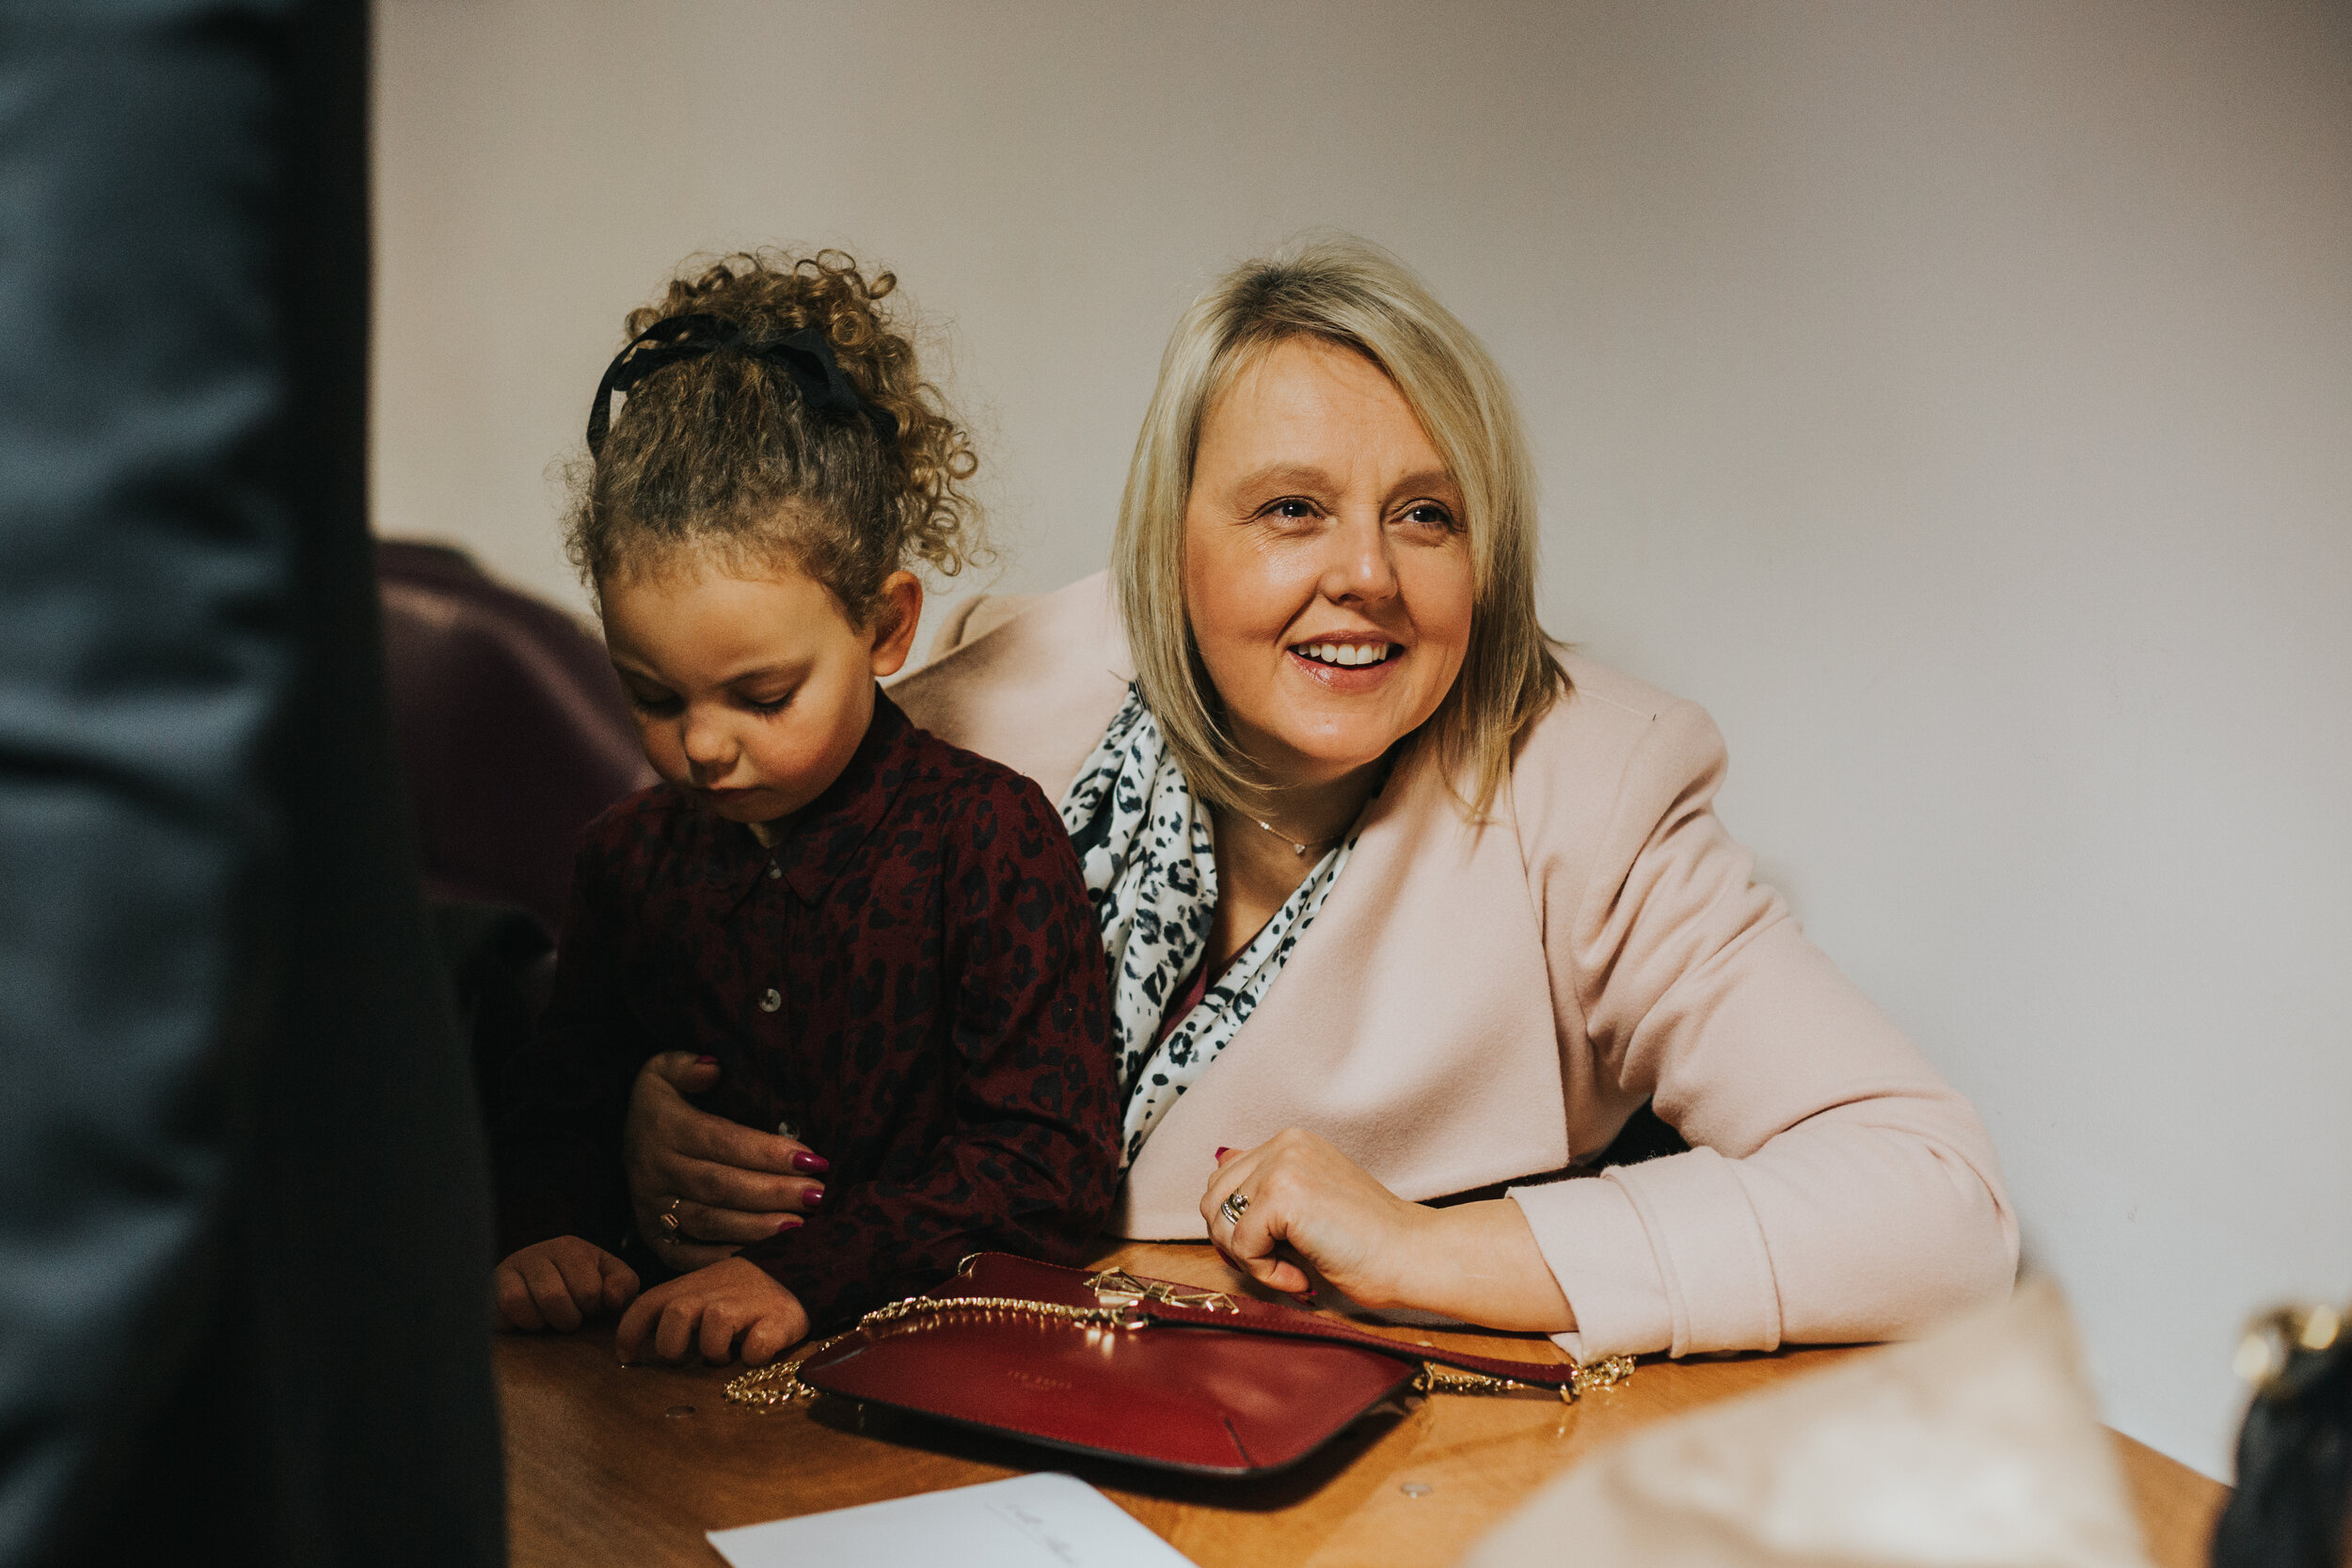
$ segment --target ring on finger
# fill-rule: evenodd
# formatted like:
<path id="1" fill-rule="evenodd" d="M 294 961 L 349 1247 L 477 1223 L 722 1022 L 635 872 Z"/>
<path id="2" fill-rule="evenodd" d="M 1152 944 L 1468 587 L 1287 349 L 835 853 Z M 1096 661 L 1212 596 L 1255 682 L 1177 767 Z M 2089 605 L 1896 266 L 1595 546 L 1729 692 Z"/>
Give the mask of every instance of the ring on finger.
<path id="1" fill-rule="evenodd" d="M 1230 1223 L 1238 1225 L 1250 1206 L 1250 1199 L 1246 1194 L 1236 1191 L 1226 1197 L 1219 1206 L 1219 1211 Z"/>
<path id="2" fill-rule="evenodd" d="M 683 1200 L 682 1196 L 672 1197 L 660 1215 L 658 1222 L 666 1238 L 674 1240 L 682 1239 L 682 1228 L 676 1212 Z"/>

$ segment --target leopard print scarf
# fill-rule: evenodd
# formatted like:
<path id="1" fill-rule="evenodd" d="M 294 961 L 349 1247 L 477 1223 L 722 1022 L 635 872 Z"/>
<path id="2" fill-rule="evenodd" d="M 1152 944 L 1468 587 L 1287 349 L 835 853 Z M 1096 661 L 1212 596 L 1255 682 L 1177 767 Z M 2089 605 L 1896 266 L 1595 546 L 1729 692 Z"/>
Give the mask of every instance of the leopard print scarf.
<path id="1" fill-rule="evenodd" d="M 1248 1020 L 1320 909 L 1351 855 L 1355 832 L 1322 856 L 1310 874 L 1165 1039 L 1157 1038 L 1169 1003 L 1202 960 L 1218 895 L 1209 812 L 1196 801 L 1140 693 L 1134 688 L 1061 801 L 1060 814 L 1073 840 L 1111 966 L 1114 1041 L 1126 1104 L 1121 1165 L 1131 1164 L 1160 1117 L 1214 1062 Z"/>

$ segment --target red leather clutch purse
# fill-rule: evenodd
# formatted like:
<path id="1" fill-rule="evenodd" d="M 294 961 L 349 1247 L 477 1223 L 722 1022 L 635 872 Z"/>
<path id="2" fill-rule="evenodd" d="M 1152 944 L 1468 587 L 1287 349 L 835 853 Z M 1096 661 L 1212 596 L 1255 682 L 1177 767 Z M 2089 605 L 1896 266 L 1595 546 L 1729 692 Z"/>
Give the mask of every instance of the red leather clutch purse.
<path id="1" fill-rule="evenodd" d="M 1061 1449 L 1197 1474 L 1235 1477 L 1270 1473 L 1299 1462 L 1374 1407 L 1406 1391 L 1493 1392 L 1536 1387 L 1567 1399 L 1624 1377 L 1631 1365 L 1621 1357 L 1588 1368 L 1482 1357 L 1391 1340 L 1313 1313 L 1115 1271 L 1089 1273 L 990 1252 L 974 1256 L 937 1291 L 882 1307 L 795 1362 L 746 1373 L 727 1387 L 730 1401 L 763 1406 L 816 1391 L 914 1413 Z"/>

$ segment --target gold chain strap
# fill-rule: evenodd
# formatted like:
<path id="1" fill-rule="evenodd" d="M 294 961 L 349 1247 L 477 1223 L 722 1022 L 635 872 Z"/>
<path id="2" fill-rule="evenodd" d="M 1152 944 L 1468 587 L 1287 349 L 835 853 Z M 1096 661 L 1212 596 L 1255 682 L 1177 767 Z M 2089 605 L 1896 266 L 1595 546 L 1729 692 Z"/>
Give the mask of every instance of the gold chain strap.
<path id="1" fill-rule="evenodd" d="M 1120 1270 L 1104 1270 L 1086 1281 L 1103 1305 L 1088 1307 L 1040 1302 L 1026 1298 L 915 1296 L 890 1303 L 865 1315 L 853 1328 L 810 1347 L 790 1360 L 744 1372 L 725 1386 L 727 1402 L 757 1410 L 772 1409 L 817 1394 L 799 1375 L 801 1366 L 858 1332 L 916 1319 L 935 1320 L 952 1314 L 1007 1313 L 1089 1327 L 1141 1327 L 1150 1322 L 1133 1309 L 1144 1300 L 1213 1310 L 1239 1312 L 1230 1296 L 1214 1291 L 1188 1291 L 1164 1283 L 1141 1281 Z M 1635 1364 L 1630 1356 L 1619 1355 L 1576 1367 L 1568 1383 L 1557 1388 L 1466 1371 L 1424 1361 L 1412 1385 L 1416 1393 L 1494 1394 L 1519 1391 L 1556 1392 L 1564 1402 L 1573 1403 L 1590 1389 L 1613 1387 L 1629 1378 Z"/>
<path id="2" fill-rule="evenodd" d="M 1438 1393 L 1487 1395 L 1519 1391 L 1555 1392 L 1564 1403 L 1573 1403 L 1593 1389 L 1614 1387 L 1630 1377 L 1635 1364 L 1632 1356 L 1613 1355 L 1593 1363 L 1577 1363 L 1566 1385 L 1553 1387 L 1472 1372 L 1425 1361 L 1414 1382 L 1414 1391 L 1424 1395 Z"/>
<path id="3" fill-rule="evenodd" d="M 1003 1312 L 1091 1327 L 1131 1326 L 1140 1322 L 1132 1311 L 1132 1303 L 1084 1307 L 1044 1303 L 1025 1298 L 915 1296 L 885 1305 L 865 1315 L 853 1328 L 812 1347 L 791 1360 L 749 1371 L 729 1382 L 723 1393 L 728 1402 L 759 1409 L 772 1408 L 817 1393 L 799 1378 L 801 1365 L 857 1332 L 915 1318 L 935 1319 L 956 1313 L 982 1314 Z"/>

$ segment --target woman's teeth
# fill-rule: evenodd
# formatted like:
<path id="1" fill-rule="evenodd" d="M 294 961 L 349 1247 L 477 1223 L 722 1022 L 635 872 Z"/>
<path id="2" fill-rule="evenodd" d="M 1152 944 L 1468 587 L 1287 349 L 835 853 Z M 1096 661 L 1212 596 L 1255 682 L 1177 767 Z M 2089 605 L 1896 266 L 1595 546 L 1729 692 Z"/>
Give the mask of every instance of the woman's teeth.
<path id="1" fill-rule="evenodd" d="M 1393 644 L 1377 644 L 1316 643 L 1296 646 L 1293 651 L 1315 661 L 1341 667 L 1355 667 L 1375 664 L 1386 660 L 1395 649 Z"/>

